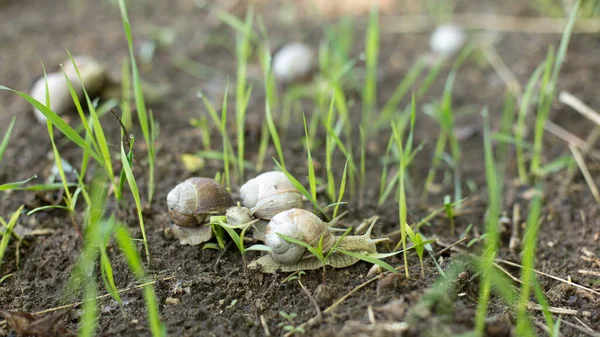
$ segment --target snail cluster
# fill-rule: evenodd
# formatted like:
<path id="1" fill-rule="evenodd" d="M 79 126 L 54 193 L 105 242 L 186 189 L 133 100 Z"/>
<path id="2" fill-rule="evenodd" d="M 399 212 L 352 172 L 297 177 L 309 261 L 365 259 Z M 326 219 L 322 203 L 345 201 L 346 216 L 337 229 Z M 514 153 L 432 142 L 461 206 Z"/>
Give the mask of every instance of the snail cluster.
<path id="1" fill-rule="evenodd" d="M 335 237 L 333 226 L 341 216 L 327 223 L 311 212 L 302 208 L 304 198 L 283 172 L 272 171 L 261 174 L 245 183 L 240 189 L 240 202 L 236 206 L 228 190 L 212 179 L 195 177 L 178 184 L 167 196 L 167 201 L 171 223 L 165 229 L 165 234 L 169 237 L 177 238 L 181 244 L 197 245 L 212 239 L 212 229 L 206 225 L 212 215 L 225 215 L 228 224 L 237 226 L 254 222 L 254 238 L 261 241 L 272 250 L 269 254 L 259 258 L 248 265 L 248 269 L 256 269 L 266 273 L 273 273 L 278 270 L 286 272 L 300 270 L 318 269 L 324 265 L 303 246 L 286 241 L 281 235 L 300 240 L 314 247 L 321 243 L 323 252 L 328 252 L 334 247 L 363 254 L 376 253 L 376 243 L 388 239 L 370 239 L 371 227 L 365 235 L 357 236 Z M 356 263 L 358 259 L 334 251 L 324 263 L 335 268 L 343 268 Z"/>
<path id="2" fill-rule="evenodd" d="M 48 89 L 50 100 L 50 109 L 57 114 L 62 114 L 74 108 L 75 104 L 72 98 L 66 76 L 69 80 L 79 99 L 83 100 L 83 86 L 92 99 L 99 96 L 108 83 L 110 82 L 105 68 L 97 61 L 90 57 L 81 55 L 73 57 L 73 61 L 70 59 L 63 62 L 64 73 L 60 72 L 49 73 L 45 76 L 40 77 L 34 84 L 29 95 L 40 102 L 45 104 L 46 100 L 47 89 Z M 33 111 L 36 118 L 40 123 L 46 123 L 46 118 L 44 114 L 34 107 Z M 72 64 L 76 64 L 78 69 Z M 79 75 L 76 73 L 79 69 Z"/>

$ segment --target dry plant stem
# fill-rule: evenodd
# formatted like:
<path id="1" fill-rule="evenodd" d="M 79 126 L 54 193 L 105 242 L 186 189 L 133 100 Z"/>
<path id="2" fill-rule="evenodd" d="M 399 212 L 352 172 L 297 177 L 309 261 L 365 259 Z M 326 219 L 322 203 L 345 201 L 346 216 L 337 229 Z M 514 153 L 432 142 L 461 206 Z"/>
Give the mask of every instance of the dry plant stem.
<path id="1" fill-rule="evenodd" d="M 600 272 L 591 270 L 587 270 L 582 269 L 578 270 L 578 273 L 585 275 L 590 275 L 598 277 L 600 277 Z"/>
<path id="2" fill-rule="evenodd" d="M 594 180 L 589 171 L 586 164 L 584 159 L 580 151 L 575 147 L 569 144 L 569 149 L 570 149 L 589 187 L 592 194 L 595 198 L 596 202 L 600 204 L 600 192 L 594 181 Z"/>
<path id="3" fill-rule="evenodd" d="M 500 15 L 481 13 L 464 13 L 460 14 L 453 14 L 452 18 L 454 22 L 459 22 L 465 29 L 505 32 L 514 32 L 534 34 L 562 34 L 567 23 L 567 19 L 558 18 L 515 16 Z M 429 32 L 435 28 L 437 24 L 434 18 L 428 15 L 408 15 L 406 16 L 382 16 L 380 19 L 380 29 L 381 33 L 420 33 Z M 579 18 L 573 28 L 573 33 L 583 33 L 592 34 L 600 32 L 600 21 L 595 19 L 589 19 Z"/>
<path id="4" fill-rule="evenodd" d="M 533 269 L 533 271 L 537 274 L 554 279 L 555 280 L 568 284 L 580 289 L 596 295 L 600 297 L 600 292 L 573 282 L 569 282 L 569 281 L 549 274 Z M 516 263 L 505 260 L 499 259 L 495 259 L 495 261 L 501 263 L 515 267 L 522 268 L 524 268 L 522 266 Z"/>
<path id="5" fill-rule="evenodd" d="M 509 91 L 516 97 L 520 97 L 522 89 L 517 78 L 507 65 L 499 54 L 494 46 L 490 44 L 481 49 L 484 54 L 498 75 L 505 84 Z"/>
<path id="6" fill-rule="evenodd" d="M 552 332 L 546 324 L 542 322 L 538 319 L 534 317 L 533 319 L 532 317 L 532 322 L 539 328 L 545 332 L 548 336 L 552 336 Z M 561 337 L 565 336 L 559 332 L 558 336 Z"/>
<path id="7" fill-rule="evenodd" d="M 600 159 L 600 151 L 594 151 L 590 148 L 589 143 L 576 136 L 549 120 L 547 120 L 544 129 L 554 135 L 563 140 L 569 144 L 583 150 L 588 149 L 589 154 L 595 158 Z"/>
<path id="8" fill-rule="evenodd" d="M 588 311 L 580 311 L 576 310 L 557 307 L 549 307 L 548 310 L 552 313 L 562 315 L 580 315 L 588 317 L 592 317 L 592 313 Z M 543 311 L 545 309 L 540 305 L 529 301 L 528 305 L 528 309 L 531 310 Z"/>
<path id="9" fill-rule="evenodd" d="M 600 113 L 596 112 L 592 108 L 588 106 L 576 97 L 566 91 L 562 91 L 559 96 L 559 101 L 564 104 L 568 105 L 581 114 L 595 123 L 600 126 Z"/>
<path id="10" fill-rule="evenodd" d="M 453 248 L 463 242 L 467 240 L 467 237 L 464 237 L 451 244 L 447 245 L 441 250 L 436 253 L 435 256 L 439 256 L 440 255 L 446 251 Z M 439 240 L 437 240 L 436 243 L 440 245 L 444 245 L 443 243 L 439 242 Z"/>
<path id="11" fill-rule="evenodd" d="M 578 319 L 574 317 L 583 327 L 580 326 L 576 324 L 572 323 L 565 319 L 561 320 L 561 324 L 565 324 L 582 332 L 585 333 L 590 336 L 595 337 L 600 337 L 600 333 L 596 332 L 592 329 L 590 328 Z"/>
<path id="12" fill-rule="evenodd" d="M 260 322 L 265 334 L 265 336 L 270 337 L 271 335 L 270 331 L 267 324 L 266 320 L 262 314 L 260 317 Z"/>
<path id="13" fill-rule="evenodd" d="M 140 289 L 146 286 L 155 284 L 155 283 L 169 280 L 176 278 L 173 276 L 169 276 L 164 278 L 145 283 L 123 289 L 117 291 L 118 294 L 123 293 L 131 291 L 131 290 Z M 33 315 L 41 315 L 53 312 L 72 307 L 76 307 L 84 303 L 84 301 L 77 302 L 52 308 L 43 310 L 36 312 L 30 313 Z M 105 294 L 94 298 L 97 300 L 112 296 L 109 294 Z M 0 325 L 6 325 L 6 320 L 0 321 Z"/>
<path id="14" fill-rule="evenodd" d="M 509 248 L 511 252 L 516 253 L 521 243 L 519 234 L 520 222 L 521 222 L 520 215 L 520 204 L 513 204 L 513 210 L 512 227 L 511 236 L 509 244 Z"/>
<path id="15" fill-rule="evenodd" d="M 313 306 L 314 306 L 317 313 L 316 318 L 317 316 L 317 320 L 321 321 L 322 319 L 322 314 L 320 309 L 316 301 L 309 291 L 308 290 L 303 284 L 299 278 L 298 281 L 298 282 L 304 293 L 306 294 L 310 301 Z"/>
<path id="16" fill-rule="evenodd" d="M 574 319 L 586 329 L 590 332 L 595 334 L 595 336 L 600 336 L 600 334 L 597 333 L 591 328 L 578 318 L 577 317 L 573 317 Z"/>

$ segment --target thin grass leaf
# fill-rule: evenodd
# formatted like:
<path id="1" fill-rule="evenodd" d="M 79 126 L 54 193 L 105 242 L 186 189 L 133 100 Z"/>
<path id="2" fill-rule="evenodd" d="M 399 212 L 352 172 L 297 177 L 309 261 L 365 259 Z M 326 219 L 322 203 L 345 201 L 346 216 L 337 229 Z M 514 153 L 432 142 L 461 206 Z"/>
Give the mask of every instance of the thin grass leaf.
<path id="1" fill-rule="evenodd" d="M 0 85 L 0 90 L 7 90 L 15 93 L 27 101 L 31 105 L 38 110 L 58 129 L 68 138 L 74 143 L 81 148 L 98 162 L 102 165 L 104 161 L 100 155 L 94 151 L 86 141 L 64 121 L 55 113 L 50 110 L 43 104 L 25 93 Z"/>
<path id="2" fill-rule="evenodd" d="M 310 201 L 317 210 L 326 216 L 327 216 L 324 212 L 324 211 L 319 205 L 316 199 L 313 199 L 311 194 L 302 185 L 292 174 L 288 172 L 286 168 L 282 165 L 274 158 L 273 159 L 274 161 L 279 170 L 283 172 L 286 176 L 292 183 L 301 193 L 303 195 Z"/>
<path id="3" fill-rule="evenodd" d="M 362 98 L 363 110 L 362 120 L 363 125 L 369 125 L 368 134 L 372 128 L 373 123 L 369 123 L 369 121 L 375 111 L 377 87 L 377 69 L 379 49 L 379 12 L 376 5 L 371 7 L 367 29 L 365 45 L 365 52 L 366 74 L 365 82 L 363 88 Z"/>
<path id="4" fill-rule="evenodd" d="M 346 182 L 347 171 L 348 165 L 350 158 L 348 157 L 345 164 L 340 184 L 340 188 L 338 194 L 338 199 L 334 209 L 333 218 L 336 218 L 337 216 L 339 205 L 343 203 L 341 201 L 343 197 L 345 192 Z"/>
<path id="5" fill-rule="evenodd" d="M 143 93 L 141 81 L 135 57 L 130 24 L 126 6 L 124 0 L 118 0 L 122 22 L 127 41 L 129 52 L 131 67 L 132 81 L 137 114 L 147 148 L 149 168 L 148 175 L 148 204 L 152 203 L 154 191 L 154 172 L 155 150 L 154 139 L 152 139 L 147 110 Z"/>
<path id="6" fill-rule="evenodd" d="M 146 236 L 141 203 L 136 181 L 129 163 L 127 155 L 125 151 L 123 142 L 121 142 L 121 156 L 123 168 L 129 186 L 135 201 L 139 223 L 140 228 L 142 235 L 146 256 L 147 263 L 151 262 L 150 261 L 150 255 L 149 248 Z"/>
<path id="7" fill-rule="evenodd" d="M 2 159 L 9 142 L 10 137 L 16 120 L 16 116 L 14 116 L 11 121 L 7 130 L 0 144 L 0 164 L 2 161 Z"/>
<path id="8" fill-rule="evenodd" d="M 395 112 L 396 112 L 398 105 L 402 99 L 413 85 L 414 83 L 421 73 L 425 66 L 424 60 L 421 57 L 411 68 L 406 75 L 398 85 L 394 91 L 392 95 L 388 100 L 382 109 L 381 113 L 378 117 L 378 125 L 387 125 Z"/>
<path id="9" fill-rule="evenodd" d="M 0 191 L 10 190 L 14 190 L 25 184 L 30 181 L 37 178 L 37 175 L 35 175 L 31 177 L 24 180 L 0 185 Z M 59 186 L 62 187 L 62 185 Z"/>
<path id="10" fill-rule="evenodd" d="M 129 268 L 133 271 L 139 281 L 146 283 L 149 281 L 143 268 L 141 259 L 137 251 L 131 242 L 131 238 L 127 230 L 123 225 L 119 224 L 115 230 L 115 237 L 122 253 L 126 257 Z M 148 284 L 143 287 L 149 325 L 153 337 L 159 337 L 166 336 L 166 329 L 160 320 L 158 306 L 158 302 L 152 284 Z"/>
<path id="11" fill-rule="evenodd" d="M 5 228 L 6 226 L 6 230 L 0 241 L 0 266 L 2 265 L 3 259 L 5 253 L 10 240 L 11 234 L 19 218 L 24 205 L 22 205 L 18 210 L 14 212 L 9 220 L 8 225 L 0 216 L 0 221 Z"/>
<path id="12" fill-rule="evenodd" d="M 393 273 L 398 273 L 398 271 L 393 267 L 389 264 L 377 258 L 367 255 L 349 251 L 343 249 L 337 248 L 336 251 L 345 255 L 376 265 L 378 265 L 387 270 Z"/>
<path id="13" fill-rule="evenodd" d="M 301 240 L 296 239 L 292 237 L 279 233 L 276 233 L 277 235 L 286 241 L 295 244 L 305 247 L 311 254 L 315 256 L 318 260 L 322 262 L 325 260 L 325 256 L 323 255 L 322 246 L 322 240 L 323 236 L 321 236 L 320 245 L 320 246 L 315 247 Z"/>
<path id="14" fill-rule="evenodd" d="M 527 305 L 529 301 L 531 292 L 534 287 L 535 275 L 533 271 L 535 260 L 536 242 L 540 224 L 541 204 L 541 192 L 538 187 L 538 192 L 531 202 L 527 220 L 527 224 L 523 238 L 522 269 L 521 276 L 522 286 L 517 311 L 517 326 L 516 330 L 517 334 L 524 336 L 533 336 L 534 332 L 532 331 L 527 310 Z"/>
<path id="15" fill-rule="evenodd" d="M 482 112 L 484 119 L 484 153 L 486 178 L 488 189 L 488 206 L 486 220 L 485 218 L 486 230 L 485 251 L 482 260 L 482 274 L 480 284 L 480 289 L 475 321 L 475 329 L 479 334 L 483 333 L 485 326 L 485 321 L 492 282 L 491 272 L 493 268 L 493 259 L 498 248 L 499 236 L 498 222 L 501 203 L 501 190 L 498 184 L 498 178 L 491 141 L 487 108 L 484 108 Z"/>
<path id="16" fill-rule="evenodd" d="M 316 185 L 316 180 L 314 168 L 314 162 L 313 164 L 310 148 L 311 144 L 309 142 L 309 138 L 306 120 L 305 114 L 303 112 L 303 119 L 305 134 L 305 143 L 307 154 L 308 175 L 311 195 L 312 199 L 316 200 L 317 196 Z"/>

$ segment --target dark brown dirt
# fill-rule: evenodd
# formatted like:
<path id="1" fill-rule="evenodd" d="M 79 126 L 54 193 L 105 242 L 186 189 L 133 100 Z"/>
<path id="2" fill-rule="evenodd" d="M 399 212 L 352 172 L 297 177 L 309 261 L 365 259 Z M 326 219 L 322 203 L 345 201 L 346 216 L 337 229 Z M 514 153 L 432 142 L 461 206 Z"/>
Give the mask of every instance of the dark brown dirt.
<path id="1" fill-rule="evenodd" d="M 158 49 L 151 63 L 140 66 L 143 80 L 170 86 L 170 93 L 150 105 L 160 125 L 156 197 L 145 218 L 152 260 L 147 269 L 155 281 L 161 317 L 172 336 L 265 336 L 262 318 L 272 335 L 283 335 L 281 311 L 298 314 L 290 324 L 299 325 L 316 315 L 315 309 L 296 281 L 280 283 L 287 275 L 266 275 L 243 271 L 241 257 L 232 244 L 224 253 L 179 245 L 162 237 L 162 227 L 168 222 L 165 195 L 178 182 L 190 176 L 178 161 L 181 154 L 201 150 L 201 135 L 188 121 L 204 109 L 196 96 L 198 89 L 215 100 L 221 97 L 227 74 L 235 74 L 235 59 L 232 53 L 234 34 L 189 0 L 145 5 L 134 0 L 130 10 L 136 46 L 149 39 L 156 27 L 172 27 L 178 36 L 170 50 Z M 48 68 L 66 59 L 65 48 L 75 54 L 88 53 L 109 66 L 109 71 L 118 78 L 121 60 L 128 56 L 117 7 L 106 1 L 67 1 L 55 4 L 25 0 L 0 2 L 0 84 L 26 91 L 41 72 L 40 59 Z M 435 297 L 428 290 L 439 274 L 431 258 L 426 258 L 425 279 L 420 279 L 418 259 L 414 256 L 409 259 L 411 279 L 395 275 L 385 276 L 355 293 L 319 323 L 306 329 L 311 336 L 399 336 L 403 326 L 391 323 L 407 322 L 410 336 L 447 336 L 473 329 L 479 278 L 470 270 L 463 272 L 451 291 Z M 9 245 L 0 275 L 15 273 L 0 285 L 0 308 L 34 312 L 66 304 L 64 288 L 82 245 L 65 212 L 55 211 L 20 217 L 20 225 L 32 229 L 54 229 L 53 234 L 38 236 L 20 248 L 20 260 L 17 268 L 14 242 Z M 579 258 L 583 247 L 600 257 L 600 210 L 580 174 L 563 190 L 564 172 L 545 178 L 543 220 L 538 242 L 537 270 L 598 290 L 598 279 L 577 272 L 582 269 L 599 271 L 599 266 Z M 474 181 L 478 189 L 465 195 L 470 199 L 456 221 L 457 233 L 462 233 L 470 223 L 481 234 L 487 198 L 483 160 L 482 119 L 478 113 L 483 105 L 489 106 L 494 128 L 499 122 L 505 86 L 493 69 L 483 60 L 470 59 L 461 69 L 454 90 L 454 107 L 470 112 L 457 117 L 457 126 L 474 126 L 476 135 L 461 142 L 463 178 Z M 0 129 L 4 132 L 12 116 L 17 115 L 17 123 L 0 169 L 0 183 L 19 180 L 37 174 L 42 178 L 52 164 L 51 149 L 45 127 L 36 123 L 28 106 L 14 94 L 0 91 Z M 600 89 L 592 82 L 600 70 L 600 46 L 597 35 L 574 34 L 558 88 L 568 90 L 596 109 L 600 108 Z M 382 34 L 379 89 L 380 102 L 386 99 L 419 55 L 427 51 L 428 34 Z M 350 200 L 345 224 L 353 225 L 374 214 L 381 216 L 376 235 L 396 230 L 399 214 L 393 201 L 376 207 L 380 170 L 378 158 L 383 154 L 387 134 L 369 146 L 366 202 L 359 206 L 357 197 Z M 505 34 L 496 47 L 523 86 L 534 68 L 543 60 L 549 45 L 558 45 L 558 34 Z M 100 335 L 132 336 L 149 335 L 142 292 L 136 288 L 122 293 L 124 312 L 108 297 L 101 300 Z M 441 207 L 443 195 L 453 192 L 451 184 L 441 186 L 442 191 L 431 195 L 426 208 L 419 207 L 418 201 L 437 136 L 437 126 L 427 115 L 418 115 L 416 140 L 428 143 L 410 168 L 413 189 L 409 191 L 409 221 L 417 221 L 429 213 L 428 208 Z M 577 314 L 563 316 L 563 321 L 600 331 L 600 297 L 546 277 L 539 278 L 552 306 L 577 310 Z M 325 285 L 320 272 L 309 272 L 301 279 L 323 309 L 366 280 L 369 265 L 360 263 L 342 270 L 328 270 Z M 278 2 L 258 5 L 258 12 L 263 14 L 274 46 L 301 38 L 316 46 L 323 33 L 311 18 L 299 17 L 297 23 L 284 23 L 274 13 L 286 6 Z M 527 216 L 527 187 L 517 184 L 514 152 L 509 152 L 505 187 L 504 210 L 510 218 L 515 203 L 521 206 L 522 219 Z M 514 316 L 506 304 L 493 294 L 490 304 L 487 333 L 491 336 L 514 336 Z M 593 124 L 567 107 L 555 101 L 550 119 L 583 139 L 592 130 Z M 461 2 L 456 10 L 526 15 L 536 13 L 515 1 L 508 4 Z M 173 67 L 171 58 L 183 54 L 217 70 L 210 79 L 199 80 Z M 1 194 L 0 215 L 7 219 L 20 205 L 37 203 L 33 192 L 13 192 Z M 125 289 L 137 283 L 117 250 L 109 249 L 118 289 Z M 459 238 L 449 232 L 449 220 L 441 215 L 423 228 L 424 234 L 450 244 Z M 294 175 L 302 178 L 307 170 L 300 143 L 287 140 L 286 157 Z M 563 141 L 547 134 L 544 149 L 546 162 L 569 152 Z M 133 237 L 140 237 L 133 200 L 116 215 L 130 226 Z M 257 83 L 249 108 L 249 118 L 260 118 L 264 112 L 262 88 Z M 112 149 L 118 151 L 119 126 L 109 115 L 103 120 Z M 520 263 L 520 256 L 508 250 L 509 233 L 504 233 L 498 258 Z M 423 103 L 440 97 L 449 64 Z M 81 152 L 71 145 L 60 149 L 65 159 L 78 164 Z M 81 311 L 76 307 L 61 324 L 74 331 Z M 445 270 L 459 253 L 450 249 L 437 259 Z M 246 159 L 254 162 L 258 139 L 250 136 Z M 249 78 L 260 83 L 261 75 L 257 61 L 249 65 Z M 218 162 L 208 162 L 201 175 L 212 176 L 221 168 Z M 565 336 L 579 336 L 583 333 L 564 323 L 560 332 Z M 590 161 L 590 169 L 599 184 L 598 163 Z M 368 310 L 372 307 L 378 326 L 370 325 Z M 288 138 L 303 133 L 296 122 Z M 0 325 L 1 336 L 12 336 L 6 325 Z M 340 156 L 335 175 L 340 176 L 344 161 Z M 388 259 L 393 266 L 402 265 L 401 257 Z M 315 160 L 324 163 L 324 154 L 314 151 Z M 365 27 L 357 24 L 355 35 L 362 36 Z M 145 169 L 138 165 L 133 169 L 141 178 Z M 506 266 L 507 271 L 518 277 L 520 270 Z M 139 140 L 138 157 L 143 158 L 143 143 Z M 361 41 L 354 46 L 356 56 L 364 45 Z M 243 15 L 243 6 L 237 5 L 233 13 Z M 540 313 L 532 313 L 532 318 L 543 323 Z M 81 209 L 76 216 L 81 223 L 84 214 Z M 140 130 L 132 130 L 141 139 Z M 215 132 L 215 146 L 220 146 Z"/>

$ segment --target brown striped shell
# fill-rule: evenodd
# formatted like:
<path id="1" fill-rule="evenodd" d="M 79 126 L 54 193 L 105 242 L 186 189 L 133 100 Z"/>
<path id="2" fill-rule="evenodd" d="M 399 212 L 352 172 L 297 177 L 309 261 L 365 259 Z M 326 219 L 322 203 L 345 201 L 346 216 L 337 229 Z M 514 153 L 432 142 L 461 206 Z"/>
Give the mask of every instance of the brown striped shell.
<path id="1" fill-rule="evenodd" d="M 208 216 L 222 213 L 234 204 L 230 194 L 224 187 L 212 179 L 200 177 L 192 177 L 177 185 L 173 190 L 168 193 L 167 199 L 169 214 L 174 224 L 183 227 L 193 227 L 198 226 L 207 220 Z"/>

